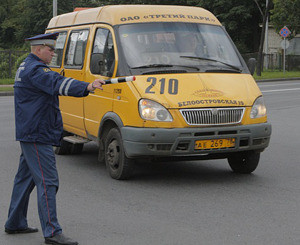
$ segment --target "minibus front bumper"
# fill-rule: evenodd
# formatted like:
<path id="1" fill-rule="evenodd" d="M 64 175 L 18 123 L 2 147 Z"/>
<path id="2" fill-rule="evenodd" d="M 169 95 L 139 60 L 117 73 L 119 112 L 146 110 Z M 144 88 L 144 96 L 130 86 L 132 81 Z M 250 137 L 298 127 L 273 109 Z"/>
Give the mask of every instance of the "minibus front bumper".
<path id="1" fill-rule="evenodd" d="M 206 155 L 226 154 L 241 151 L 248 151 L 252 150 L 257 151 L 263 151 L 269 144 L 271 133 L 271 123 L 262 123 L 260 124 L 214 127 L 196 128 L 148 128 L 122 127 L 121 131 L 124 149 L 127 157 L 131 158 L 148 157 L 178 157 L 182 156 L 189 157 L 194 157 Z M 205 140 L 214 144 L 215 141 L 215 146 L 202 149 L 195 146 L 197 142 L 201 142 Z M 228 146 L 218 146 L 220 140 L 224 141 L 228 139 L 234 140 L 234 145 Z"/>

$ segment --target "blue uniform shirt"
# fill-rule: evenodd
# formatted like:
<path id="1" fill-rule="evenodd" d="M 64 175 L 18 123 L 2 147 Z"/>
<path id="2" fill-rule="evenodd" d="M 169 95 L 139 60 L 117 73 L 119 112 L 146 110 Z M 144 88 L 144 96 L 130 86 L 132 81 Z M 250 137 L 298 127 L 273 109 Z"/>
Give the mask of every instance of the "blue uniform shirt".
<path id="1" fill-rule="evenodd" d="M 15 103 L 16 140 L 26 142 L 36 142 L 59 146 L 63 128 L 63 124 L 59 106 L 59 101 L 58 96 L 61 95 L 68 96 L 83 97 L 88 95 L 87 87 L 89 83 L 62 76 L 56 72 L 52 71 L 47 65 L 43 63 L 39 57 L 31 53 L 27 57 L 20 66 L 16 74 L 14 89 Z"/>

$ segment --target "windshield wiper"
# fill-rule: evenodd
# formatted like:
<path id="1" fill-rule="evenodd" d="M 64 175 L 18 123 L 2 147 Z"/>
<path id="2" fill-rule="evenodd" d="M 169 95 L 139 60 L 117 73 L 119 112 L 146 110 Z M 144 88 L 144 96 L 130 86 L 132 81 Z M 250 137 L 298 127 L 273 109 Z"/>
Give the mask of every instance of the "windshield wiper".
<path id="1" fill-rule="evenodd" d="M 197 70 L 201 70 L 198 67 L 192 66 L 179 65 L 163 64 L 150 64 L 148 65 L 139 66 L 135 67 L 131 67 L 131 69 L 136 69 L 151 68 L 167 67 L 178 67 L 189 68 Z"/>
<path id="2" fill-rule="evenodd" d="M 148 64 L 150 65 L 146 65 L 134 67 L 130 67 L 130 69 L 138 69 L 147 68 L 151 68 L 166 67 L 173 67 L 173 65 L 163 64 Z"/>
<path id="3" fill-rule="evenodd" d="M 229 67 L 240 73 L 243 71 L 238 67 L 227 63 L 219 60 L 202 57 L 192 56 L 179 56 L 182 58 L 189 58 L 194 59 L 205 60 L 209 61 L 216 62 L 220 63 Z M 207 71 L 209 71 L 208 69 Z"/>

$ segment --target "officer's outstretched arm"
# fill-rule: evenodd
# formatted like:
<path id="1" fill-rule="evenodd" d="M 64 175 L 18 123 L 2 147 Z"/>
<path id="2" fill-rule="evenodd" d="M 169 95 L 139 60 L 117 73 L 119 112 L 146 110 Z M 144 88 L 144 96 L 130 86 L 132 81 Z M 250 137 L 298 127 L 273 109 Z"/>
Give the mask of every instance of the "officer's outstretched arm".
<path id="1" fill-rule="evenodd" d="M 89 83 L 62 76 L 56 72 L 52 71 L 48 67 L 44 66 L 39 66 L 32 75 L 32 79 L 31 80 L 34 86 L 39 89 L 48 94 L 53 95 L 72 96 L 77 97 L 81 97 L 86 96 L 90 93 L 87 88 Z"/>

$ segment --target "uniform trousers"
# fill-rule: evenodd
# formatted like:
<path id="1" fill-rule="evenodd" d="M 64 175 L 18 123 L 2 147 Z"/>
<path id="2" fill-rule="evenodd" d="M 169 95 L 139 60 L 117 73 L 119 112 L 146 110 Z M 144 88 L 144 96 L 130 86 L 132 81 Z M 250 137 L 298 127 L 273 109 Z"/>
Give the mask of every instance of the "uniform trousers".
<path id="1" fill-rule="evenodd" d="M 8 219 L 4 227 L 11 230 L 25 229 L 28 227 L 27 220 L 27 214 L 29 199 L 31 193 L 35 186 L 37 187 L 37 191 L 38 211 L 41 225 L 44 237 L 50 237 L 63 232 L 57 220 L 56 205 L 56 195 L 59 186 L 59 182 L 54 152 L 51 145 L 36 143 L 20 142 L 22 152 L 20 158 L 18 171 L 15 177 L 14 184 L 9 211 Z"/>

